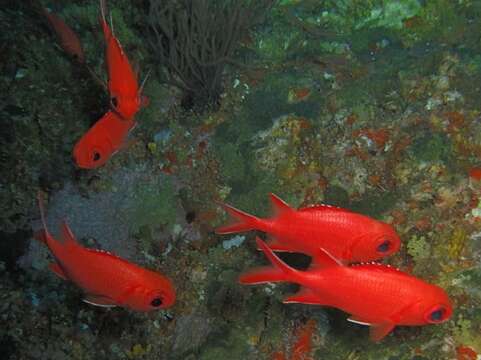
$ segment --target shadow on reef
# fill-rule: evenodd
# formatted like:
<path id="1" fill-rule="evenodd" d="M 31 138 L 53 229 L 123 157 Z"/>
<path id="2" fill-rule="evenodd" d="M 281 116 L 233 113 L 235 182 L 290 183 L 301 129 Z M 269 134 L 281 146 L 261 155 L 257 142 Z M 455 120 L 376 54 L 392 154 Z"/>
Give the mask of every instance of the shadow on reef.
<path id="1" fill-rule="evenodd" d="M 7 233 L 0 230 L 0 263 L 3 262 L 7 271 L 12 272 L 18 271 L 17 263 L 17 259 L 22 256 L 25 252 L 27 248 L 32 235 L 32 230 L 18 230 L 13 233 Z"/>

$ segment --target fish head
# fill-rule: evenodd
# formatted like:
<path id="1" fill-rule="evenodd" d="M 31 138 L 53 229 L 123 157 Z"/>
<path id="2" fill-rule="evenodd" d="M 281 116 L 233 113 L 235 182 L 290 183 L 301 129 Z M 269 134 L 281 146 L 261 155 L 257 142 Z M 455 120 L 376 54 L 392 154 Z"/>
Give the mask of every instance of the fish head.
<path id="1" fill-rule="evenodd" d="M 350 261 L 357 262 L 377 260 L 391 255 L 395 253 L 399 250 L 401 242 L 399 235 L 396 232 L 393 227 L 388 224 L 381 222 L 376 222 L 375 226 L 370 226 L 368 232 L 361 235 L 353 240 L 350 250 Z"/>
<path id="2" fill-rule="evenodd" d="M 176 297 L 175 290 L 171 281 L 166 277 L 158 273 L 148 271 L 144 278 L 144 282 L 141 287 L 141 289 L 134 292 L 126 301 L 126 306 L 134 310 L 147 312 L 171 307 L 175 303 Z"/>
<path id="3" fill-rule="evenodd" d="M 76 165 L 80 168 L 93 169 L 104 165 L 111 156 L 113 152 L 107 137 L 104 139 L 97 134 L 93 134 L 90 130 L 75 144 L 73 151 L 73 158 Z"/>
<path id="4" fill-rule="evenodd" d="M 176 297 L 175 292 L 172 286 L 168 288 L 162 287 L 164 288 L 153 290 L 155 291 L 150 292 L 146 299 L 146 304 L 149 310 L 164 309 L 171 307 L 175 303 Z"/>
<path id="5" fill-rule="evenodd" d="M 134 95 L 136 96 L 124 96 L 118 95 L 120 96 L 115 96 L 111 97 L 111 106 L 112 110 L 116 112 L 122 119 L 131 121 L 142 106 L 143 102 L 143 98 L 140 96 Z"/>
<path id="6" fill-rule="evenodd" d="M 81 168 L 92 169 L 104 165 L 108 160 L 118 149 L 112 144 L 112 137 L 118 136 L 119 130 L 121 134 L 125 127 L 121 126 L 121 130 L 118 125 L 120 120 L 117 114 L 112 111 L 108 111 L 88 130 L 76 144 L 73 150 L 73 156 L 75 164 Z"/>
<path id="7" fill-rule="evenodd" d="M 105 164 L 112 154 L 112 150 L 107 141 L 107 139 L 104 141 L 98 138 L 89 135 L 88 131 L 75 145 L 73 152 L 73 158 L 76 165 L 81 168 L 86 169 L 94 169 Z"/>
<path id="8" fill-rule="evenodd" d="M 403 317 L 412 325 L 440 324 L 450 319 L 453 313 L 453 306 L 448 296 L 444 290 L 434 285 L 429 285 L 430 289 L 425 289 L 418 294 L 422 297 L 416 302 L 416 304 L 407 310 Z"/>

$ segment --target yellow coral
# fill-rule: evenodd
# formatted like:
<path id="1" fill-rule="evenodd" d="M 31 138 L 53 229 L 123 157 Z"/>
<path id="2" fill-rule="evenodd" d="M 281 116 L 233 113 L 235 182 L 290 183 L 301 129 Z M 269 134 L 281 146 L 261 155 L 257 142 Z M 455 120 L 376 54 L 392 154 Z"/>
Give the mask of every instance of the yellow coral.
<path id="1" fill-rule="evenodd" d="M 446 253 L 449 258 L 453 260 L 458 260 L 463 251 L 468 238 L 465 229 L 458 227 L 454 229 L 452 234 L 446 246 Z"/>
<path id="2" fill-rule="evenodd" d="M 130 351 L 127 352 L 127 356 L 131 359 L 133 358 L 140 357 L 151 351 L 151 346 L 150 344 L 145 347 L 144 347 L 140 344 L 135 344 Z"/>

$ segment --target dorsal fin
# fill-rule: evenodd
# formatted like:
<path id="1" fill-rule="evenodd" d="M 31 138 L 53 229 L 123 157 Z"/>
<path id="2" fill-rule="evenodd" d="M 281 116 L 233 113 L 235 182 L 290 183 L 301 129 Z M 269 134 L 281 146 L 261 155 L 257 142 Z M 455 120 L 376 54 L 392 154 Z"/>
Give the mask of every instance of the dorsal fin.
<path id="1" fill-rule="evenodd" d="M 283 213 L 293 211 L 293 209 L 285 202 L 273 193 L 269 194 L 271 201 L 271 202 L 273 209 L 274 215 L 279 215 Z"/>
<path id="2" fill-rule="evenodd" d="M 100 0 L 100 6 L 101 18 L 104 22 L 106 18 L 107 8 L 106 1 L 104 0 Z"/>
<path id="3" fill-rule="evenodd" d="M 62 220 L 61 224 L 62 238 L 64 244 L 76 244 L 77 242 L 71 230 L 65 220 Z"/>
<path id="4" fill-rule="evenodd" d="M 352 211 L 350 210 L 335 206 L 326 204 L 317 204 L 315 205 L 310 205 L 299 209 L 297 210 L 301 212 L 320 211 L 330 211 L 345 212 L 352 213 Z"/>
<path id="5" fill-rule="evenodd" d="M 393 273 L 410 277 L 411 275 L 408 274 L 399 269 L 388 264 L 379 263 L 374 261 L 371 262 L 351 264 L 350 267 L 353 268 L 363 268 L 367 269 L 381 272 L 386 273 Z"/>
<path id="6" fill-rule="evenodd" d="M 324 248 L 320 248 L 317 255 L 313 258 L 313 265 L 315 266 L 319 266 L 322 268 L 334 266 L 345 266 L 341 261 L 336 258 L 326 250 Z"/>

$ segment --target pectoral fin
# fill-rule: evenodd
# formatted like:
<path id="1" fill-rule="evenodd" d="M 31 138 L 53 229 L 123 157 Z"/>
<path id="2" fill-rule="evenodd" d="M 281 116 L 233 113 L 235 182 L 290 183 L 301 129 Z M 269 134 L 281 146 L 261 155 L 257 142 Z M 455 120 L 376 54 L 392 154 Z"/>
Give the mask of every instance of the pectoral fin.
<path id="1" fill-rule="evenodd" d="M 83 300 L 84 302 L 95 306 L 106 307 L 114 307 L 118 305 L 111 298 L 104 296 L 99 295 L 87 294 Z"/>
<path id="2" fill-rule="evenodd" d="M 375 342 L 377 342 L 381 340 L 391 332 L 395 326 L 395 324 L 391 323 L 383 323 L 381 324 L 373 324 L 370 328 L 370 339 Z"/>

